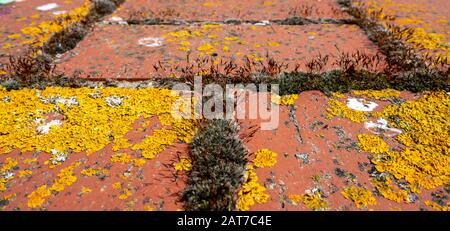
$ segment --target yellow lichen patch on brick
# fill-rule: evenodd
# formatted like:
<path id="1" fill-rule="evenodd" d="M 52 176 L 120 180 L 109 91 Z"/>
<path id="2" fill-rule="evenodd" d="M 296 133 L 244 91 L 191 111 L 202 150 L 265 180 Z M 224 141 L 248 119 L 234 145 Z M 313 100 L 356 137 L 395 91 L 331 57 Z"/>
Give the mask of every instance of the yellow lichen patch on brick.
<path id="1" fill-rule="evenodd" d="M 124 188 L 122 193 L 120 194 L 118 198 L 121 200 L 124 200 L 128 198 L 132 195 L 132 193 L 128 188 Z"/>
<path id="2" fill-rule="evenodd" d="M 420 193 L 422 188 L 427 189 L 432 189 L 450 183 L 450 120 L 447 118 L 450 111 L 450 95 L 442 91 L 440 92 L 425 92 L 421 98 L 387 106 L 383 111 L 377 114 L 388 121 L 389 126 L 402 129 L 403 132 L 395 137 L 397 141 L 404 145 L 401 150 L 390 151 L 389 147 L 383 139 L 377 136 L 362 134 L 358 135 L 358 146 L 364 151 L 369 151 L 372 155 L 370 159 L 376 170 L 386 175 L 381 179 L 370 179 L 376 190 L 384 197 L 390 200 L 400 203 L 407 203 L 411 202 L 410 193 L 416 194 Z M 400 188 L 396 185 L 400 182 L 407 183 Z"/>
<path id="3" fill-rule="evenodd" d="M 386 99 L 398 97 L 400 96 L 400 91 L 395 90 L 391 89 L 386 89 L 382 90 L 357 90 L 351 91 L 351 94 L 354 95 L 361 95 L 366 96 L 373 99 Z"/>
<path id="4" fill-rule="evenodd" d="M 42 185 L 36 190 L 29 194 L 27 198 L 28 198 L 27 206 L 31 208 L 35 208 L 39 207 L 45 202 L 45 198 L 51 195 L 51 191 L 49 189 L 48 190 L 46 185 Z"/>
<path id="5" fill-rule="evenodd" d="M 146 206 L 145 204 L 143 208 L 144 210 L 145 211 L 154 211 L 154 208 L 152 206 L 146 204 Z"/>
<path id="6" fill-rule="evenodd" d="M 207 52 L 212 52 L 214 51 L 214 47 L 211 44 L 207 43 L 205 44 L 204 44 L 198 47 L 197 49 L 198 51 Z"/>
<path id="7" fill-rule="evenodd" d="M 450 211 L 450 203 L 448 203 L 444 206 L 442 206 L 433 201 L 425 201 L 425 203 L 424 204 L 432 208 L 433 210 L 438 211 Z"/>
<path id="8" fill-rule="evenodd" d="M 23 177 L 30 176 L 32 173 L 32 171 L 27 169 L 23 170 L 19 170 L 18 172 L 18 176 L 21 178 Z"/>
<path id="9" fill-rule="evenodd" d="M 247 169 L 245 173 L 244 179 L 244 183 L 241 189 L 238 193 L 237 206 L 237 210 L 242 211 L 247 211 L 256 203 L 263 204 L 269 199 L 269 195 L 265 192 L 266 188 L 258 183 L 258 178 L 254 170 L 252 165 L 247 165 Z"/>
<path id="10" fill-rule="evenodd" d="M 175 170 L 178 171 L 189 171 L 191 169 L 192 165 L 190 160 L 186 158 L 181 158 L 179 161 L 179 162 L 173 164 Z"/>
<path id="11" fill-rule="evenodd" d="M 82 195 L 85 194 L 92 192 L 92 189 L 91 189 L 87 187 L 85 187 L 83 186 L 80 192 Z"/>
<path id="12" fill-rule="evenodd" d="M 390 173 L 397 179 L 402 179 L 407 181 L 412 188 L 420 188 L 431 189 L 445 184 L 450 183 L 450 125 L 450 121 L 448 116 L 450 111 L 450 95 L 445 92 L 434 92 L 426 94 L 419 99 L 405 102 L 399 105 L 392 105 L 387 107 L 383 112 L 384 118 L 389 121 L 391 126 L 398 127 L 404 130 L 404 133 L 397 136 L 397 140 L 406 146 L 403 150 L 394 152 L 388 152 L 372 161 L 381 171 Z"/>
<path id="13" fill-rule="evenodd" d="M 80 174 L 84 176 L 92 176 L 97 174 L 98 172 L 98 170 L 94 168 L 88 168 L 90 169 L 85 169 L 81 170 Z"/>
<path id="14" fill-rule="evenodd" d="M 45 202 L 45 198 L 51 195 L 52 192 L 59 192 L 63 191 L 66 187 L 71 185 L 76 182 L 77 178 L 74 174 L 73 170 L 80 165 L 80 162 L 75 162 L 75 163 L 63 169 L 58 173 L 57 178 L 53 182 L 53 184 L 49 187 L 45 185 L 40 186 L 37 190 L 31 193 L 28 197 L 28 207 L 33 208 L 39 207 Z"/>
<path id="15" fill-rule="evenodd" d="M 60 172 L 57 176 L 58 177 L 49 188 L 50 191 L 60 192 L 61 191 L 67 186 L 69 186 L 76 182 L 77 178 L 74 174 L 73 171 L 76 167 L 78 167 L 80 163 L 76 161 L 76 163 L 68 167 L 62 169 Z"/>
<path id="16" fill-rule="evenodd" d="M 120 154 L 116 154 L 112 156 L 111 155 L 110 161 L 114 163 L 127 163 L 131 161 L 131 156 L 129 154 L 123 153 L 118 153 Z"/>
<path id="17" fill-rule="evenodd" d="M 133 159 L 132 162 L 135 167 L 141 167 L 145 165 L 146 161 L 145 159 Z"/>
<path id="18" fill-rule="evenodd" d="M 267 42 L 267 46 L 272 47 L 276 47 L 281 45 L 277 42 Z"/>
<path id="19" fill-rule="evenodd" d="M 10 171 L 15 167 L 17 166 L 18 162 L 16 160 L 9 157 L 2 163 L 0 170 L 0 173 L 4 173 L 8 171 Z"/>
<path id="20" fill-rule="evenodd" d="M 29 164 L 34 163 L 37 161 L 37 158 L 29 158 L 31 159 L 27 159 L 23 160 L 24 165 L 25 164 Z"/>
<path id="21" fill-rule="evenodd" d="M 2 164 L 0 170 L 0 191 L 2 191 L 6 190 L 7 186 L 7 182 L 8 183 L 13 180 L 14 176 L 13 171 L 16 166 L 17 166 L 18 162 L 14 159 L 8 157 L 5 160 Z"/>
<path id="22" fill-rule="evenodd" d="M 358 145 L 361 150 L 369 152 L 374 154 L 378 154 L 385 153 L 389 151 L 389 147 L 386 142 L 385 142 L 379 137 L 374 135 L 360 134 L 358 136 Z"/>
<path id="23" fill-rule="evenodd" d="M 117 183 L 113 183 L 112 186 L 113 189 L 121 189 L 121 187 L 122 187 L 120 182 L 115 182 Z"/>
<path id="24" fill-rule="evenodd" d="M 385 198 L 393 201 L 399 203 L 408 203 L 409 201 L 408 195 L 408 191 L 401 189 L 400 189 L 395 185 L 393 185 L 392 180 L 389 178 L 385 179 L 385 181 L 380 181 L 373 178 L 370 179 L 370 180 L 372 184 L 375 188 L 379 194 Z"/>
<path id="25" fill-rule="evenodd" d="M 376 200 L 373 196 L 372 192 L 371 192 L 366 189 L 365 188 L 352 186 L 353 187 L 344 187 L 344 190 L 340 192 L 344 197 L 345 198 L 353 201 L 357 207 L 358 208 L 359 208 L 363 207 L 368 208 L 369 205 L 374 205 L 376 204 Z"/>
<path id="26" fill-rule="evenodd" d="M 70 150 L 77 152 L 85 151 L 90 154 L 103 148 L 110 143 L 120 143 L 119 147 L 128 146 L 123 144 L 128 142 L 124 137 L 131 128 L 132 123 L 140 117 L 149 118 L 156 115 L 164 119 L 164 125 L 171 126 L 171 129 L 163 129 L 155 131 L 153 135 L 132 146 L 133 150 L 141 150 L 142 155 L 146 158 L 152 158 L 166 147 L 176 141 L 188 142 L 195 131 L 197 125 L 194 120 L 186 119 L 176 119 L 171 116 L 172 104 L 179 98 L 168 89 L 144 89 L 102 88 L 98 89 L 82 88 L 75 89 L 71 88 L 50 87 L 43 90 L 27 89 L 8 91 L 0 88 L 0 97 L 9 97 L 10 101 L 0 103 L 0 117 L 3 122 L 0 126 L 1 137 L 0 142 L 0 149 L 2 153 L 6 153 L 15 148 L 25 151 L 42 151 L 50 153 L 57 149 L 63 152 Z M 39 132 L 39 126 L 45 125 L 44 118 L 49 113 L 61 114 L 65 118 L 60 125 L 50 129 L 45 133 Z"/>
<path id="27" fill-rule="evenodd" d="M 285 106 L 294 105 L 295 102 L 298 98 L 298 94 L 294 94 L 282 96 L 277 95 L 273 94 L 271 96 L 271 101 L 272 103 Z"/>
<path id="28" fill-rule="evenodd" d="M 316 192 L 309 192 L 303 195 L 302 198 L 302 202 L 310 209 L 316 211 L 324 211 L 329 209 L 328 203 L 323 196 L 319 191 L 314 191 Z"/>
<path id="29" fill-rule="evenodd" d="M 290 194 L 292 195 L 288 195 L 288 199 L 294 203 L 296 204 L 300 202 L 301 200 L 302 202 L 302 196 L 298 194 Z"/>
<path id="30" fill-rule="evenodd" d="M 255 153 L 255 157 L 253 161 L 253 164 L 257 167 L 272 167 L 276 164 L 277 160 L 276 161 L 277 155 L 277 153 L 265 148 L 264 148 L 257 150 Z"/>
<path id="31" fill-rule="evenodd" d="M 354 122 L 363 122 L 365 121 L 367 117 L 367 113 L 362 111 L 358 111 L 350 109 L 347 105 L 343 103 L 336 99 L 332 99 L 328 100 L 328 102 L 329 107 L 325 110 L 327 111 L 326 118 L 330 119 L 334 117 L 339 117 L 346 118 Z"/>

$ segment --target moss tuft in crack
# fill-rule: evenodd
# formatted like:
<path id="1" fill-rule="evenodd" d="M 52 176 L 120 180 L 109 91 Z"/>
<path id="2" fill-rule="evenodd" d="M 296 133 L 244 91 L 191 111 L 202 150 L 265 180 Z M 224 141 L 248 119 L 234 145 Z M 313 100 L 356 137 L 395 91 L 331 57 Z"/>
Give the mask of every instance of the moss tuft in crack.
<path id="1" fill-rule="evenodd" d="M 210 120 L 193 138 L 189 146 L 189 157 L 192 163 L 192 167 L 188 174 L 187 186 L 183 191 L 181 199 L 184 203 L 184 209 L 188 211 L 230 211 L 236 209 L 237 194 L 244 180 L 245 166 L 247 163 L 247 152 L 238 136 L 238 126 L 233 122 L 226 120 Z"/>
<path id="2" fill-rule="evenodd" d="M 62 31 L 49 38 L 49 39 L 43 46 L 43 52 L 52 55 L 60 54 L 72 49 L 78 44 L 78 42 L 82 40 L 87 33 L 86 28 L 81 25 L 77 24 L 71 24 Z"/>

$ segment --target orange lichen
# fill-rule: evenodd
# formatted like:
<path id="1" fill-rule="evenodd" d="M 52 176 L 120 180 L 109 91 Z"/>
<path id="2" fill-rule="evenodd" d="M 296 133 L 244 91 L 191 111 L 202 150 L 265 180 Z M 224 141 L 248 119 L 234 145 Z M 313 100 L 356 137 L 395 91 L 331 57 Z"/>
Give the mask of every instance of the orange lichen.
<path id="1" fill-rule="evenodd" d="M 255 157 L 253 161 L 254 165 L 257 167 L 271 167 L 275 165 L 277 161 L 276 159 L 278 154 L 265 148 L 262 148 L 255 152 Z"/>
<path id="2" fill-rule="evenodd" d="M 377 136 L 374 135 L 360 134 L 358 136 L 358 145 L 361 150 L 370 152 L 374 154 L 378 154 L 385 153 L 389 151 L 389 146 L 382 139 Z"/>
<path id="3" fill-rule="evenodd" d="M 191 169 L 192 165 L 190 160 L 186 158 L 181 158 L 178 163 L 174 163 L 173 165 L 176 171 L 189 171 Z"/>
<path id="4" fill-rule="evenodd" d="M 246 211 L 250 209 L 250 206 L 252 206 L 256 203 L 260 204 L 264 203 L 269 199 L 269 195 L 265 193 L 266 188 L 258 183 L 258 178 L 254 170 L 252 165 L 247 165 L 247 169 L 244 178 L 245 180 L 241 190 L 238 193 L 237 210 L 242 211 Z"/>
<path id="5" fill-rule="evenodd" d="M 320 191 L 308 191 L 307 193 L 302 196 L 302 200 L 305 205 L 309 208 L 315 211 L 324 211 L 329 209 L 329 207 L 327 202 Z"/>
<path id="6" fill-rule="evenodd" d="M 361 187 L 357 187 L 353 186 L 354 187 L 344 187 L 344 190 L 340 193 L 347 199 L 352 200 L 355 204 L 357 208 L 359 208 L 363 207 L 368 208 L 369 205 L 374 205 L 376 204 L 376 200 L 373 196 L 372 192 L 371 192 L 366 189 Z"/>

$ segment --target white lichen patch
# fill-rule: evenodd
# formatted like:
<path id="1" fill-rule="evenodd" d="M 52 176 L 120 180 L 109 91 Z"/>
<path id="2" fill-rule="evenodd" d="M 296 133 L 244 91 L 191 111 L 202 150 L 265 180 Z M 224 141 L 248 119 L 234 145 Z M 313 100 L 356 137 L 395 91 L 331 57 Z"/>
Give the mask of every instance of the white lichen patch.
<path id="1" fill-rule="evenodd" d="M 49 160 L 51 164 L 56 165 L 63 162 L 67 159 L 68 155 L 67 153 L 61 151 L 55 150 L 57 149 L 52 149 L 51 152 L 52 156 Z"/>
<path id="2" fill-rule="evenodd" d="M 261 26 L 270 25 L 270 21 L 268 20 L 261 20 L 263 21 L 253 24 L 256 26 Z"/>
<path id="3" fill-rule="evenodd" d="M 68 98 L 57 96 L 52 96 L 48 98 L 46 98 L 40 97 L 41 102 L 45 104 L 55 104 L 53 105 L 61 104 L 70 107 L 70 106 L 79 105 L 79 103 L 76 97 L 66 97 Z"/>
<path id="4" fill-rule="evenodd" d="M 117 96 L 110 96 L 105 98 L 105 103 L 109 106 L 114 108 L 119 106 L 122 105 L 123 101 L 123 97 Z"/>
<path id="5" fill-rule="evenodd" d="M 39 134 L 48 134 L 51 128 L 55 128 L 61 126 L 62 124 L 63 123 L 59 120 L 53 120 L 48 123 L 41 125 L 37 127 L 37 130 Z M 43 120 L 37 120 L 37 122 L 41 122 Z"/>
<path id="6" fill-rule="evenodd" d="M 152 37 L 148 37 L 146 38 L 142 38 L 138 40 L 138 44 L 141 45 L 149 47 L 158 47 L 163 45 L 163 40 L 162 38 Z"/>
<path id="7" fill-rule="evenodd" d="M 43 5 L 37 7 L 36 9 L 40 11 L 47 11 L 52 10 L 59 7 L 58 4 L 54 3 L 51 3 Z"/>
<path id="8" fill-rule="evenodd" d="M 348 99 L 347 100 L 347 107 L 354 110 L 361 111 L 370 112 L 374 110 L 378 105 L 377 103 L 373 102 L 358 98 L 350 98 Z"/>
<path id="9" fill-rule="evenodd" d="M 9 171 L 4 173 L 1 175 L 1 179 L 2 178 L 6 180 L 13 178 L 14 174 L 12 171 Z"/>
<path id="10" fill-rule="evenodd" d="M 394 135 L 402 133 L 402 130 L 396 128 L 392 128 L 388 126 L 388 122 L 383 118 L 379 118 L 376 122 L 369 121 L 364 123 L 364 127 L 369 130 L 375 133 L 375 134 L 379 134 L 380 132 L 377 131 L 385 131 L 394 133 Z"/>

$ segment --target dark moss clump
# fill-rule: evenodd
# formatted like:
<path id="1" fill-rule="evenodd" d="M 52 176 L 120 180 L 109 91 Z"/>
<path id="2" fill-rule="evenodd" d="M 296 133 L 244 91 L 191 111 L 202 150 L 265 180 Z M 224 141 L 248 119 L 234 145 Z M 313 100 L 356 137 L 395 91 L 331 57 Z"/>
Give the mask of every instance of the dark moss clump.
<path id="1" fill-rule="evenodd" d="M 60 54 L 72 49 L 76 46 L 78 42 L 82 40 L 87 33 L 86 28 L 80 25 L 76 24 L 71 24 L 62 31 L 54 34 L 43 46 L 43 51 L 48 54 L 53 55 Z"/>
<path id="2" fill-rule="evenodd" d="M 90 14 L 97 16 L 97 18 L 105 15 L 110 14 L 116 9 L 116 5 L 113 1 L 107 0 L 93 0 L 91 3 L 90 13 L 91 11 L 92 13 Z"/>
<path id="3" fill-rule="evenodd" d="M 333 92 L 348 92 L 352 90 L 367 90 L 365 89 L 380 90 L 390 88 L 402 91 L 403 90 L 414 92 L 437 90 L 441 90 L 450 91 L 450 78 L 447 72 L 426 71 L 418 72 L 405 72 L 392 77 L 382 73 L 374 73 L 362 70 L 347 72 L 337 70 L 319 74 L 300 72 L 285 73 L 278 78 L 270 80 L 270 83 L 274 83 L 279 84 L 280 95 L 295 94 L 309 90 L 320 90 L 327 94 Z"/>
<path id="4" fill-rule="evenodd" d="M 190 211 L 230 211 L 236 208 L 237 193 L 242 184 L 247 160 L 247 152 L 237 134 L 238 130 L 237 126 L 232 122 L 225 120 L 212 120 L 193 137 L 189 147 L 190 151 L 189 156 L 192 162 L 192 166 L 188 176 L 187 187 L 185 188 L 181 199 L 184 203 L 185 210 Z"/>

